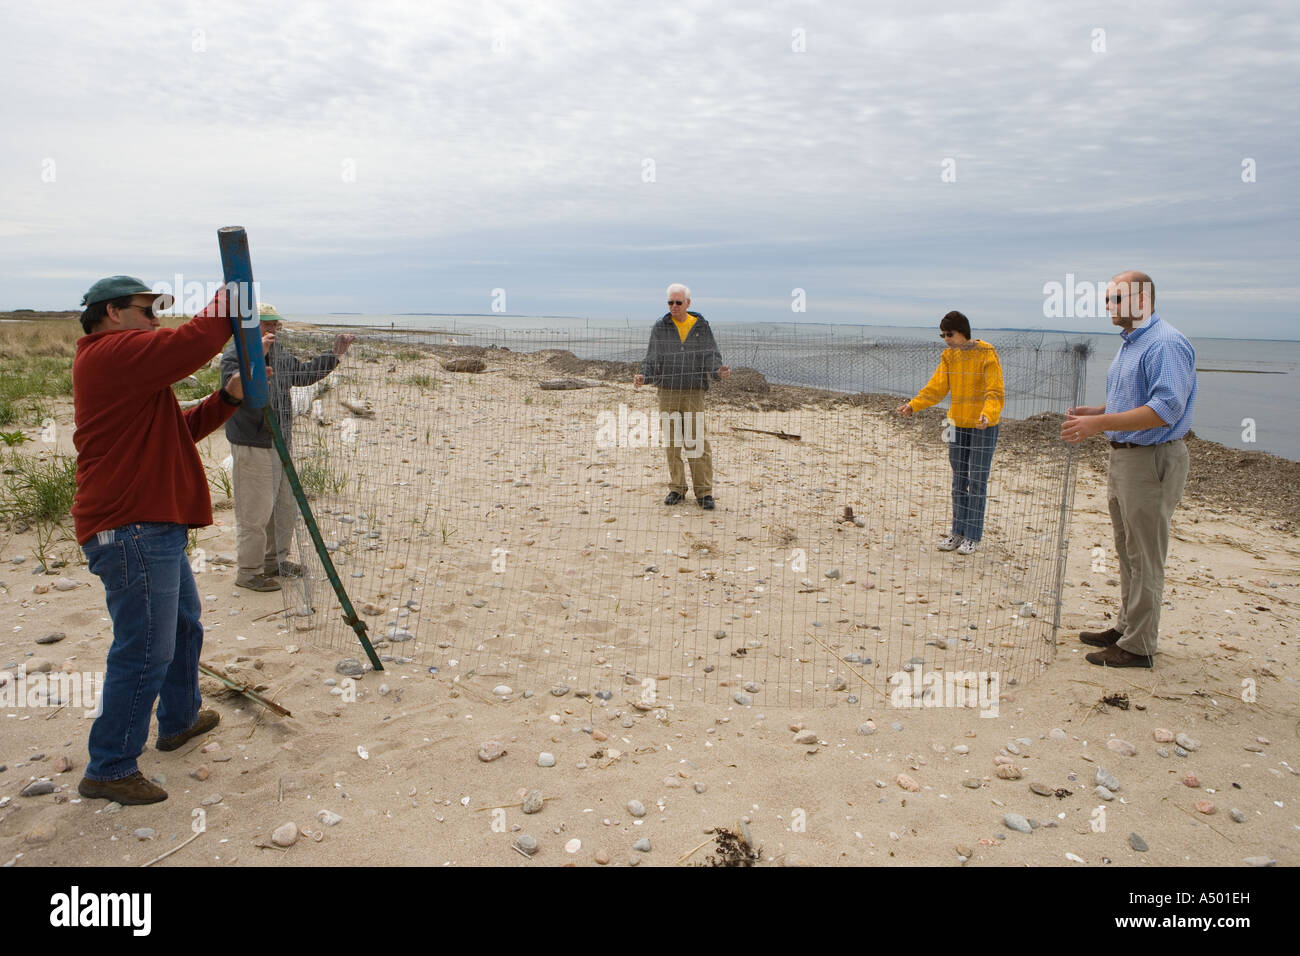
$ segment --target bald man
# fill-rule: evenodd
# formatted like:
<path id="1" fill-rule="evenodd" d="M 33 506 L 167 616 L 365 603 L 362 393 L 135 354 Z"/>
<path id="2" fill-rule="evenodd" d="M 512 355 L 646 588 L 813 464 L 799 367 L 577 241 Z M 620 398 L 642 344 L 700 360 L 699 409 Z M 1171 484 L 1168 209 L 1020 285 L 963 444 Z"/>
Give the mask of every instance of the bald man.
<path id="1" fill-rule="evenodd" d="M 1073 444 L 1104 431 L 1110 442 L 1108 501 L 1120 570 L 1121 604 L 1115 626 L 1103 632 L 1082 632 L 1079 640 L 1102 650 L 1085 655 L 1090 664 L 1112 667 L 1152 667 L 1156 651 L 1171 517 L 1181 497 L 1188 472 L 1188 452 L 1183 438 L 1191 428 L 1197 388 L 1194 351 L 1187 338 L 1156 315 L 1154 283 L 1147 274 L 1133 270 L 1116 275 L 1107 286 L 1106 301 L 1113 324 L 1120 327 L 1123 343 L 1107 374 L 1105 406 L 1069 408 L 1060 437 Z"/>

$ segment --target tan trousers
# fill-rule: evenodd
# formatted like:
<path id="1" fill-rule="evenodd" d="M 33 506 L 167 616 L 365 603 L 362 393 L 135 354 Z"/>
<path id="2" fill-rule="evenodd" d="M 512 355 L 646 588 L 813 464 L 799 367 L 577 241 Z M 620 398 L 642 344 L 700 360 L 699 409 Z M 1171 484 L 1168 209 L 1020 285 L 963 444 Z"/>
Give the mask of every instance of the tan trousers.
<path id="1" fill-rule="evenodd" d="M 698 499 L 712 494 L 713 478 L 711 451 L 706 435 L 704 417 L 705 389 L 667 389 L 659 388 L 659 409 L 661 413 L 681 413 L 681 417 L 668 420 L 661 414 L 661 434 L 670 474 L 670 490 L 684 496 L 687 492 L 685 469 L 682 460 L 685 442 L 694 492 Z M 702 454 L 698 443 L 703 439 Z"/>
<path id="2" fill-rule="evenodd" d="M 276 574 L 291 544 L 298 511 L 291 489 L 275 449 L 232 444 L 234 501 L 236 525 L 238 576 L 243 579 L 263 573 Z"/>
<path id="3" fill-rule="evenodd" d="M 1133 654 L 1151 656 L 1156 652 L 1171 517 L 1182 495 L 1189 468 L 1189 458 L 1186 443 L 1181 440 L 1157 446 L 1110 450 L 1108 501 L 1120 571 L 1121 605 L 1115 628 L 1123 634 L 1117 645 Z"/>

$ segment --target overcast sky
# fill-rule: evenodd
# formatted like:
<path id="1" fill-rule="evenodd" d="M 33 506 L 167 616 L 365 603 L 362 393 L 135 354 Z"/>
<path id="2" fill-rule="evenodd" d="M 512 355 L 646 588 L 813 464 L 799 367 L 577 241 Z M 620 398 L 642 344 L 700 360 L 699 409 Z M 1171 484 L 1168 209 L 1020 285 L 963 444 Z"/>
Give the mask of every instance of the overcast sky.
<path id="1" fill-rule="evenodd" d="M 247 226 L 263 295 L 287 315 L 333 311 L 489 313 L 498 288 L 510 313 L 649 319 L 664 312 L 664 286 L 682 280 L 709 319 L 930 325 L 956 307 L 978 327 L 1035 326 L 1106 332 L 1104 317 L 1044 317 L 1045 283 L 1094 282 L 1131 267 L 1154 276 L 1160 314 L 1189 334 L 1298 339 L 1300 29 L 1292 2 L 954 3 L 631 4 L 622 2 L 233 4 L 128 2 L 3 4 L 0 182 L 0 308 L 74 308 L 92 280 L 118 272 L 156 281 L 221 279 L 215 230 L 231 223 Z M 793 290 L 804 289 L 806 312 L 792 312 Z"/>

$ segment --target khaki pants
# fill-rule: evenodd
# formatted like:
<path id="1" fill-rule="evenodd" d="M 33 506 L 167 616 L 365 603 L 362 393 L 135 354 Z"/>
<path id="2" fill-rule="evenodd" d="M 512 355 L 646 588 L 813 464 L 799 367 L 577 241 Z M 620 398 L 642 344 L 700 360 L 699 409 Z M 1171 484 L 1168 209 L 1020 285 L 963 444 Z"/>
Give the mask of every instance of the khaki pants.
<path id="1" fill-rule="evenodd" d="M 298 513 L 296 503 L 275 449 L 232 444 L 234 497 L 237 543 L 238 578 L 245 579 L 263 573 L 276 574 L 289 549 Z"/>
<path id="2" fill-rule="evenodd" d="M 696 497 L 701 498 L 712 494 L 713 474 L 712 469 L 711 448 L 705 435 L 704 409 L 705 389 L 667 389 L 659 388 L 659 409 L 661 413 L 682 413 L 680 420 L 675 419 L 670 422 L 661 415 L 661 434 L 670 474 L 670 490 L 684 496 L 687 492 L 685 469 L 682 459 L 683 451 L 687 451 L 692 483 Z M 702 452 L 699 444 L 702 439 Z"/>
<path id="3" fill-rule="evenodd" d="M 1121 605 L 1115 628 L 1123 634 L 1117 645 L 1133 654 L 1150 656 L 1156 653 L 1171 516 L 1181 498 L 1189 468 L 1189 457 L 1185 442 L 1180 440 L 1158 446 L 1110 450 L 1108 500 L 1120 570 Z"/>

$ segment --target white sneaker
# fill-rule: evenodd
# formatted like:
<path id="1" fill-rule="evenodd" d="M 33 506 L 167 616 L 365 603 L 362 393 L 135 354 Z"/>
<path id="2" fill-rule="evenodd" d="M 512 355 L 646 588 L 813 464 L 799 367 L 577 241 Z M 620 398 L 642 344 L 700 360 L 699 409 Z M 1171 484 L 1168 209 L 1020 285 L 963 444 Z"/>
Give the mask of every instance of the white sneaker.
<path id="1" fill-rule="evenodd" d="M 977 542 L 970 539 L 963 539 L 960 545 L 957 549 L 957 554 L 966 555 L 975 554 L 977 547 Z"/>
<path id="2" fill-rule="evenodd" d="M 960 535 L 949 534 L 941 540 L 937 546 L 938 550 L 948 552 L 955 550 L 964 541 Z"/>

